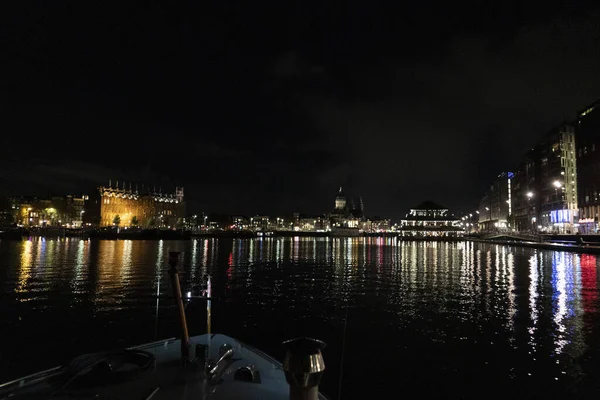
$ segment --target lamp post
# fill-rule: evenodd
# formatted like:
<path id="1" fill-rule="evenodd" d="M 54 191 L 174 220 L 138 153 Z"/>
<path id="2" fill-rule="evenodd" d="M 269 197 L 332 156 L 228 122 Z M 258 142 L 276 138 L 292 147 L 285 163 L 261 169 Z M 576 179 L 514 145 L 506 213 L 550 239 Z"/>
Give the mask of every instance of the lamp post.
<path id="1" fill-rule="evenodd" d="M 534 194 L 532 194 L 534 193 L 530 191 L 526 193 L 526 195 L 528 199 L 528 215 L 527 213 L 529 223 L 532 224 L 531 209 L 530 201 Z M 532 225 L 532 230 L 534 230 L 533 227 Z"/>
<path id="2" fill-rule="evenodd" d="M 489 223 L 491 229 L 491 209 L 487 207 L 484 208 L 489 212 L 489 219 L 488 223 Z"/>
<path id="3" fill-rule="evenodd" d="M 558 209 L 558 189 L 563 187 L 560 181 L 556 180 L 553 182 L 553 186 L 555 187 L 555 197 L 557 205 L 557 211 Z M 561 203 L 560 208 L 561 210 L 563 206 L 563 205 Z M 557 214 L 557 222 L 558 220 L 558 212 Z M 562 220 L 558 223 L 562 224 Z M 560 224 L 559 227 L 561 226 Z"/>
<path id="4" fill-rule="evenodd" d="M 562 184 L 557 180 L 556 179 L 553 183 L 554 188 L 555 186 L 555 194 L 556 200 L 558 203 L 558 196 L 557 192 L 559 188 L 562 188 Z"/>

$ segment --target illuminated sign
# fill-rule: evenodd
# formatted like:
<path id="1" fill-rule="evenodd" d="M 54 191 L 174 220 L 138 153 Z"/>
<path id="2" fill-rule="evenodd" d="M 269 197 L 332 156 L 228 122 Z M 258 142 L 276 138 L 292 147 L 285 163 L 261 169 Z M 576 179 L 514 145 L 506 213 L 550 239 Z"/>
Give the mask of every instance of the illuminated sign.
<path id="1" fill-rule="evenodd" d="M 554 210 L 550 212 L 551 223 L 567 223 L 571 221 L 570 216 L 572 211 L 568 210 Z"/>

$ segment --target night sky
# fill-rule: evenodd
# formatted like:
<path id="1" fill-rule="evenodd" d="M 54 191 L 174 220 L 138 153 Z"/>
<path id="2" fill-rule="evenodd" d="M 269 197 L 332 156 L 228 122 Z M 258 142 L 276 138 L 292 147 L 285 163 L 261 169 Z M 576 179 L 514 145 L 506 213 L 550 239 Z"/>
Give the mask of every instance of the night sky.
<path id="1" fill-rule="evenodd" d="M 488 184 L 501 171 L 511 169 L 543 134 L 600 97 L 600 1 L 564 6 L 554 3 L 495 2 L 494 6 L 482 1 L 441 5 L 436 2 L 341 2 L 305 1 L 255 2 L 197 1 L 187 9 L 166 1 L 157 6 L 152 2 L 108 2 L 87 0 L 68 3 L 56 1 L 16 2 L 18 9 L 4 10 L 0 39 L 2 45 L 0 195 L 39 195 L 88 192 L 109 179 L 157 184 L 164 190 L 185 184 L 190 213 L 205 211 L 248 214 L 321 213 L 330 211 L 339 186 L 364 199 L 366 214 L 398 217 L 423 200 L 429 199 L 450 207 L 453 212 L 474 210 Z"/>

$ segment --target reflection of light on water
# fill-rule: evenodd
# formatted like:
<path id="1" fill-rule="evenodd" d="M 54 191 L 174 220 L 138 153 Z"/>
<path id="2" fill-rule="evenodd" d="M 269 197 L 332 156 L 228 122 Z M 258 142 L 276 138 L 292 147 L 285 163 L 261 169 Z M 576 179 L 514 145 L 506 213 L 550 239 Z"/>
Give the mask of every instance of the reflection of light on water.
<path id="1" fill-rule="evenodd" d="M 163 260 L 164 243 L 162 239 L 158 241 L 157 251 L 156 262 L 155 266 L 158 273 L 159 272 L 162 266 Z"/>
<path id="2" fill-rule="evenodd" d="M 162 239 L 158 241 L 155 269 L 155 278 L 154 278 L 157 291 L 157 296 L 159 295 L 160 291 L 161 272 L 162 266 L 163 254 L 164 248 L 163 250 L 164 243 Z M 158 309 L 158 298 L 157 300 L 157 311 Z"/>
<path id="3" fill-rule="evenodd" d="M 240 252 L 241 250 L 242 244 L 241 239 L 234 239 L 232 245 L 232 250 L 230 254 L 230 257 L 228 266 L 230 267 L 233 265 L 239 265 Z M 231 268 L 228 269 L 231 270 Z"/>
<path id="4" fill-rule="evenodd" d="M 194 239 L 192 242 L 191 262 L 191 266 L 193 267 L 197 266 L 198 248 L 198 239 Z"/>
<path id="5" fill-rule="evenodd" d="M 274 239 L 271 237 L 265 239 L 266 255 L 266 259 L 270 261 L 271 260 L 273 259 L 274 255 L 273 250 L 274 252 L 274 248 L 273 243 Z M 297 257 L 299 257 L 299 254 L 297 254 Z"/>
<path id="6" fill-rule="evenodd" d="M 256 240 L 252 239 L 249 244 L 249 251 L 248 260 L 250 264 L 254 263 L 255 259 L 255 241 Z M 280 244 L 278 240 L 277 244 L 277 248 L 276 253 L 277 261 L 279 261 L 280 253 L 279 255 Z"/>
<path id="7" fill-rule="evenodd" d="M 279 265 L 283 260 L 283 239 L 279 238 L 278 237 L 276 244 L 276 261 Z"/>
<path id="8" fill-rule="evenodd" d="M 198 255 L 198 239 L 194 239 L 192 242 L 192 247 L 190 265 L 190 279 L 192 283 L 192 284 L 196 282 L 196 280 L 198 265 L 197 261 Z"/>
<path id="9" fill-rule="evenodd" d="M 121 263 L 122 261 L 122 266 L 128 268 L 131 266 L 132 260 L 132 241 L 130 240 L 125 240 L 124 242 L 123 240 L 122 258 Z"/>
<path id="10" fill-rule="evenodd" d="M 22 242 L 22 246 L 20 258 L 20 267 L 18 280 L 15 288 L 15 292 L 18 293 L 27 292 L 27 282 L 31 277 L 32 261 L 32 257 L 33 243 L 29 240 L 26 241 Z"/>
<path id="11" fill-rule="evenodd" d="M 583 305 L 583 309 L 585 313 L 595 313 L 597 310 L 598 290 L 597 283 L 597 257 L 594 255 L 586 254 L 582 254 L 580 258 L 581 278 L 582 299 Z"/>
<path id="12" fill-rule="evenodd" d="M 203 248 L 202 265 L 202 269 L 203 275 L 207 274 L 208 256 L 209 239 L 205 239 L 203 242 Z"/>
<path id="13" fill-rule="evenodd" d="M 434 283 L 436 286 L 441 283 L 440 282 L 441 275 L 442 275 L 439 270 L 440 265 L 438 261 L 438 243 L 436 242 L 437 243 L 433 243 L 432 256 L 432 265 L 435 272 L 434 273 Z M 443 274 L 447 276 L 447 272 Z"/>
<path id="14" fill-rule="evenodd" d="M 77 255 L 74 274 L 71 282 L 71 286 L 74 293 L 85 293 L 84 285 L 85 281 L 83 272 L 84 268 L 88 263 L 85 259 L 86 251 L 85 251 L 88 245 L 88 242 L 83 240 L 79 240 L 77 251 Z"/>
<path id="15" fill-rule="evenodd" d="M 514 257 L 512 253 L 509 253 L 506 257 L 507 259 L 506 266 L 508 285 L 508 302 L 509 300 L 508 309 L 508 322 L 510 327 L 514 329 L 514 318 L 517 312 L 516 308 L 515 293 L 515 285 L 514 262 Z"/>
<path id="16" fill-rule="evenodd" d="M 306 240 L 310 240 L 310 245 L 309 260 L 314 261 L 316 260 L 316 238 L 312 238 L 312 240 L 308 239 Z"/>
<path id="17" fill-rule="evenodd" d="M 54 267 L 55 269 L 56 265 L 55 262 L 57 249 L 57 245 L 58 241 L 56 240 L 44 240 L 44 243 L 47 247 L 48 248 L 43 250 L 46 254 L 46 258 L 43 264 L 45 266 Z"/>
<path id="18" fill-rule="evenodd" d="M 298 260 L 299 258 L 300 238 L 296 236 L 296 237 L 293 238 L 293 248 L 291 254 L 292 254 L 291 257 L 292 260 Z"/>
<path id="19" fill-rule="evenodd" d="M 481 250 L 477 250 L 477 255 L 476 268 L 474 268 L 473 279 L 475 291 L 476 294 L 480 295 L 482 291 L 482 280 L 481 276 L 482 272 L 482 265 L 483 253 Z"/>
<path id="20" fill-rule="evenodd" d="M 37 265 L 42 265 L 45 263 L 46 255 L 47 257 L 46 250 L 47 250 L 46 239 L 43 237 L 38 239 L 37 246 L 37 259 L 35 263 Z"/>
<path id="21" fill-rule="evenodd" d="M 505 261 L 504 252 L 505 247 L 498 248 L 497 246 L 495 255 L 494 268 L 488 271 L 488 281 L 489 283 L 488 288 L 488 292 L 492 291 L 497 292 L 501 290 L 501 287 L 500 283 L 504 276 Z M 495 276 L 492 278 L 492 274 Z M 502 282 L 503 285 L 506 282 Z"/>
<path id="22" fill-rule="evenodd" d="M 529 342 L 535 352 L 536 343 L 535 340 L 535 333 L 537 329 L 538 315 L 537 298 L 538 300 L 538 282 L 539 280 L 537 256 L 539 255 L 535 254 L 530 257 L 529 262 L 529 304 L 531 324 L 528 329 L 530 336 Z"/>
<path id="23" fill-rule="evenodd" d="M 567 289 L 565 257 L 565 253 L 561 252 L 553 252 L 553 269 L 554 275 L 553 284 L 557 298 L 554 316 L 554 321 L 557 326 L 557 338 L 555 341 L 555 353 L 560 354 L 567 343 L 565 339 L 566 328 L 564 321 L 568 311 L 567 308 Z"/>
<path id="24" fill-rule="evenodd" d="M 263 238 L 261 237 L 257 239 L 258 249 L 258 262 L 262 262 L 263 260 Z"/>
<path id="25" fill-rule="evenodd" d="M 351 265 L 354 266 L 358 266 L 356 262 L 356 261 L 358 257 L 358 239 L 356 238 L 347 238 L 346 241 L 345 245 L 347 246 L 346 251 L 346 257 L 347 255 L 346 263 L 349 267 Z M 378 252 L 380 249 L 380 247 L 378 247 Z"/>
<path id="26" fill-rule="evenodd" d="M 486 291 L 484 300 L 486 312 L 490 313 L 490 301 L 492 286 L 490 281 L 492 261 L 491 250 L 488 250 L 487 253 L 486 260 L 485 281 Z M 480 282 L 484 284 L 483 278 L 481 275 Z"/>
<path id="27" fill-rule="evenodd" d="M 333 265 L 337 267 L 340 266 L 341 243 L 339 238 L 334 238 L 332 241 L 332 248 L 331 252 L 332 256 L 332 261 Z"/>

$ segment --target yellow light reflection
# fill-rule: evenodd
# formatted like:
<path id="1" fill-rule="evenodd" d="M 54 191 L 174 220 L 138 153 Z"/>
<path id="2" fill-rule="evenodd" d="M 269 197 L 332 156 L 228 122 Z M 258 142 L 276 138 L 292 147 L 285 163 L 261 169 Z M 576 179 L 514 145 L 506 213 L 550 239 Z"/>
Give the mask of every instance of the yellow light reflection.
<path id="1" fill-rule="evenodd" d="M 27 286 L 28 282 L 31 277 L 32 263 L 33 258 L 32 254 L 33 248 L 33 243 L 29 240 L 22 242 L 20 259 L 21 261 L 20 265 L 19 276 L 15 290 L 16 293 L 22 293 L 27 292 Z M 24 299 L 19 301 L 25 301 Z"/>

